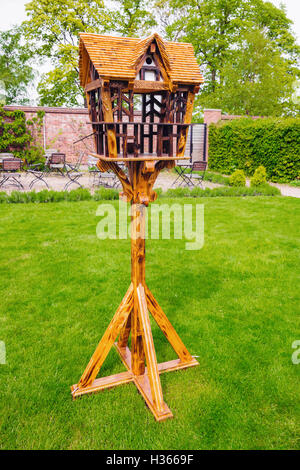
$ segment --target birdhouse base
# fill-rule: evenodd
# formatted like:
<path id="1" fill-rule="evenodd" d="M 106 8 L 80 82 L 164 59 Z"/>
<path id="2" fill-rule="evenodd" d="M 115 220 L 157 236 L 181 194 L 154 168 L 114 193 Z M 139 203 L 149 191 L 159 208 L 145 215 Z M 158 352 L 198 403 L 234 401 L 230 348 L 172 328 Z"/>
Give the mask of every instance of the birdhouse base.
<path id="1" fill-rule="evenodd" d="M 133 284 L 131 284 L 121 304 L 98 346 L 79 383 L 72 386 L 71 391 L 74 399 L 90 393 L 94 393 L 120 385 L 133 382 L 142 396 L 157 421 L 161 421 L 174 416 L 164 401 L 159 377 L 161 373 L 183 369 L 199 365 L 197 360 L 190 355 L 171 324 L 161 309 L 147 286 L 139 285 L 134 293 Z M 177 359 L 157 364 L 150 324 L 148 309 L 179 357 Z M 113 344 L 117 351 L 127 371 L 101 378 L 96 379 L 91 382 L 91 377 L 97 373 Z M 126 344 L 131 330 L 131 316 L 134 310 L 134 297 L 138 302 L 137 309 L 141 327 L 142 349 L 138 347 L 138 338 L 132 334 L 132 353 Z M 137 363 L 140 359 L 140 364 L 135 373 L 133 369 L 133 362 Z M 147 367 L 143 368 L 141 364 L 146 357 Z M 114 342 L 119 334 L 119 342 Z"/>

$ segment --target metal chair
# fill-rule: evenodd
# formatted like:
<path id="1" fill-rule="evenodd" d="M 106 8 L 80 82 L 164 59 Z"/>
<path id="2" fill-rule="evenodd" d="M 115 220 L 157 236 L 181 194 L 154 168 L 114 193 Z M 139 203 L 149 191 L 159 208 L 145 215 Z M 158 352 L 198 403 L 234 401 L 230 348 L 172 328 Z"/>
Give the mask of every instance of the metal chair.
<path id="1" fill-rule="evenodd" d="M 66 155 L 62 153 L 52 153 L 48 161 L 48 167 L 50 170 L 51 171 L 57 171 L 63 176 L 65 176 L 64 171 L 64 170 L 66 170 L 65 164 L 66 165 L 65 159 L 66 161 Z"/>
<path id="2" fill-rule="evenodd" d="M 1 176 L 2 178 L 0 182 L 0 187 L 4 186 L 7 182 L 12 181 L 11 183 L 7 183 L 9 184 L 7 185 L 16 186 L 19 188 L 24 190 L 24 186 L 22 184 L 20 180 L 21 176 L 22 176 L 21 173 L 18 173 L 22 168 L 23 161 L 20 159 L 10 158 L 8 159 L 3 159 L 2 162 L 2 167 Z"/>
<path id="3" fill-rule="evenodd" d="M 203 161 L 195 161 L 192 166 L 191 173 L 187 173 L 185 176 L 190 182 L 193 186 L 197 185 L 202 187 L 203 188 L 202 182 L 203 182 L 207 166 L 207 162 Z M 195 184 L 194 182 L 195 179 Z"/>
<path id="4" fill-rule="evenodd" d="M 191 185 L 191 181 L 190 180 L 187 176 L 188 175 L 187 170 L 191 171 L 193 164 L 185 162 L 186 161 L 178 161 L 177 166 L 175 166 L 175 171 L 178 176 L 177 177 L 174 181 L 172 185 L 172 187 L 179 185 L 176 187 L 179 187 L 185 184 L 189 186 Z"/>
<path id="5" fill-rule="evenodd" d="M 100 172 L 100 171 L 96 165 L 98 159 L 89 155 L 88 157 L 89 173 L 89 174 L 93 179 L 91 186 L 94 187 L 103 186 L 108 188 L 112 188 L 117 187 L 118 179 L 115 174 L 116 173 L 110 172 Z M 110 185 L 107 180 L 112 181 Z"/>
<path id="6" fill-rule="evenodd" d="M 35 183 L 40 182 L 44 183 L 47 187 L 49 190 L 49 186 L 47 182 L 44 178 L 46 177 L 49 172 L 48 165 L 48 161 L 50 157 L 50 155 L 46 158 L 45 162 L 34 164 L 28 167 L 26 171 L 26 172 L 30 174 L 34 177 L 32 181 L 30 182 L 29 187 L 31 190 Z"/>
<path id="7" fill-rule="evenodd" d="M 68 163 L 65 163 L 66 175 L 69 179 L 64 188 L 64 190 L 66 190 L 73 184 L 75 184 L 82 188 L 82 186 L 78 181 L 78 180 L 82 175 L 82 174 L 79 170 L 81 165 L 84 154 L 84 152 L 81 152 L 74 166 Z"/>

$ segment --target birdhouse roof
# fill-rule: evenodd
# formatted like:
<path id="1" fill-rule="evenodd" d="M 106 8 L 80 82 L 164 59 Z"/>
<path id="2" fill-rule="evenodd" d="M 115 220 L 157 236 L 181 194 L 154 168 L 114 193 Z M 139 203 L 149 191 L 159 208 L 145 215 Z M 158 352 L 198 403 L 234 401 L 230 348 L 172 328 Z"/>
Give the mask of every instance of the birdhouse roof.
<path id="1" fill-rule="evenodd" d="M 136 38 L 116 37 L 87 33 L 80 33 L 79 56 L 80 82 L 82 86 L 86 85 L 88 66 L 91 61 L 99 75 L 102 79 L 135 80 L 137 73 L 137 68 L 147 51 L 151 43 L 156 42 L 157 47 L 164 67 L 169 77 L 171 82 L 189 85 L 198 85 L 203 82 L 203 77 L 200 71 L 194 52 L 192 44 L 186 43 L 180 43 L 165 41 L 156 33 L 144 39 Z"/>

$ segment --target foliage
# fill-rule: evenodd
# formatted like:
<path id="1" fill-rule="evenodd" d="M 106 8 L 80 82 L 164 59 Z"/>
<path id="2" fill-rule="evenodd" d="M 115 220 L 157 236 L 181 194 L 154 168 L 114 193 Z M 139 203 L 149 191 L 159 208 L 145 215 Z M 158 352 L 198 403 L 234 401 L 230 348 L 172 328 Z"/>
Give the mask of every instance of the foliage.
<path id="1" fill-rule="evenodd" d="M 199 63 L 204 74 L 205 80 L 197 99 L 198 110 L 204 107 L 221 107 L 230 113 L 242 112 L 278 115 L 283 108 L 286 112 L 294 112 L 294 106 L 287 97 L 292 83 L 299 75 L 299 68 L 298 64 L 300 49 L 296 42 L 295 35 L 292 30 L 292 23 L 287 17 L 284 8 L 277 8 L 270 2 L 259 0 L 157 0 L 156 4 L 162 27 L 169 40 L 192 42 Z M 270 80 L 270 90 L 267 89 L 267 75 L 270 71 L 273 78 L 272 66 L 279 74 L 278 79 Z M 272 101 L 272 89 L 275 93 Z"/>
<path id="2" fill-rule="evenodd" d="M 29 120 L 27 120 L 24 112 L 19 110 L 11 111 L 4 110 L 4 108 L 0 106 L 0 152 L 12 152 L 14 156 L 22 159 L 29 164 L 41 162 L 43 153 L 44 153 L 42 143 L 42 129 L 44 112 L 40 111 L 37 112 L 37 116 Z"/>
<path id="3" fill-rule="evenodd" d="M 164 399 L 174 414 L 174 419 L 157 424 L 132 384 L 124 385 L 72 402 L 69 385 L 77 382 L 130 284 L 130 240 L 98 240 L 96 234 L 98 202 L 92 201 L 79 201 L 71 211 L 69 203 L 45 204 L 42 208 L 34 204 L 1 206 L 0 243 L 0 264 L 4 280 L 0 283 L 1 306 L 1 340 L 7 344 L 7 365 L 0 366 L 1 382 L 0 414 L 1 418 L 0 449 L 136 450 L 179 449 L 299 449 L 299 366 L 291 363 L 292 345 L 299 330 L 298 306 L 299 244 L 299 201 L 294 198 L 225 198 L 203 199 L 205 218 L 205 245 L 200 251 L 185 251 L 185 240 L 147 240 L 147 283 L 191 354 L 200 356 L 200 366 L 161 375 Z M 154 341 L 159 363 L 176 358 L 163 335 L 153 327 Z M 103 367 L 101 376 L 116 374 L 124 370 L 116 352 L 112 349 Z M 191 204 L 195 215 L 198 200 L 190 198 L 183 200 L 166 199 L 163 203 Z M 118 219 L 118 201 L 112 201 Z M 171 234 L 175 231 L 171 217 Z"/>
<path id="4" fill-rule="evenodd" d="M 276 116 L 300 113 L 300 107 L 293 99 L 294 86 L 299 70 L 292 68 L 289 62 L 266 36 L 266 34 L 258 30 L 246 32 L 240 39 L 240 49 L 242 53 L 236 55 L 229 61 L 225 63 L 222 69 L 223 82 L 217 86 L 215 91 L 210 98 L 210 106 L 221 108 L 225 112 L 241 115 L 253 115 Z"/>
<path id="5" fill-rule="evenodd" d="M 190 190 L 189 188 L 177 188 L 173 189 L 171 188 L 164 193 L 163 194 L 164 197 L 204 197 L 226 197 L 261 196 L 278 196 L 281 194 L 279 189 L 270 185 L 266 184 L 258 187 L 220 187 L 211 189 L 209 188 L 201 189 L 200 187 L 196 187 Z"/>
<path id="6" fill-rule="evenodd" d="M 31 140 L 31 135 L 27 127 L 25 113 L 19 110 L 11 111 L 7 111 L 0 107 L 0 152 L 12 152 L 16 157 L 25 158 L 25 151 L 28 147 Z"/>
<path id="7" fill-rule="evenodd" d="M 300 118 L 292 118 L 279 119 L 271 118 L 254 120 L 245 118 L 243 119 L 228 121 L 215 125 L 210 125 L 209 134 L 209 165 L 210 169 L 224 173 L 229 174 L 238 168 L 244 170 L 247 175 L 252 175 L 258 166 L 263 165 L 266 169 L 268 179 L 274 181 L 291 181 L 298 177 L 300 169 Z"/>
<path id="8" fill-rule="evenodd" d="M 261 165 L 256 169 L 252 178 L 251 179 L 251 186 L 259 186 L 266 183 L 266 171 L 265 167 Z"/>
<path id="9" fill-rule="evenodd" d="M 27 149 L 25 156 L 26 161 L 29 165 L 37 163 L 41 163 L 45 160 L 42 158 L 44 154 L 43 139 L 43 123 L 45 112 L 43 111 L 37 111 L 36 116 L 29 119 L 26 122 L 27 129 L 31 136 L 31 141 L 30 145 Z"/>
<path id="10" fill-rule="evenodd" d="M 9 30 L 0 32 L 0 82 L 3 82 L 4 87 L 2 99 L 2 104 L 17 104 L 24 105 L 30 102 L 28 95 L 28 87 L 34 83 L 35 72 L 31 65 L 32 59 L 29 49 L 23 42 L 21 29 L 18 26 Z"/>
<path id="11" fill-rule="evenodd" d="M 52 203 L 64 201 L 76 202 L 80 201 L 84 201 L 92 199 L 96 201 L 115 200 L 119 200 L 119 191 L 115 189 L 101 188 L 92 194 L 87 188 L 79 188 L 69 191 L 65 191 L 43 190 L 38 192 L 32 191 L 27 192 L 13 191 L 9 194 L 4 192 L 0 192 L 0 203 Z M 237 187 L 225 188 L 223 187 L 211 189 L 207 188 L 204 190 L 198 187 L 192 189 L 186 188 L 180 188 L 170 189 L 164 192 L 159 188 L 154 189 L 161 197 L 193 197 L 216 197 L 262 196 L 276 196 L 280 195 L 280 191 L 276 188 L 267 184 L 263 184 L 258 187 L 246 188 Z"/>
<path id="12" fill-rule="evenodd" d="M 80 32 L 100 33 L 106 31 L 106 23 L 110 20 L 104 9 L 103 0 L 62 0 L 54 0 L 50 2 L 46 0 L 33 0 L 26 4 L 26 9 L 29 19 L 23 23 L 24 34 L 35 55 L 40 58 L 50 60 L 54 68 L 49 72 L 44 74 L 38 88 L 40 95 L 40 104 L 52 106 L 74 106 L 83 103 L 83 94 L 79 84 L 78 61 L 78 36 Z"/>
<path id="13" fill-rule="evenodd" d="M 235 170 L 230 177 L 229 180 L 230 185 L 233 186 L 238 187 L 242 187 L 246 185 L 246 178 L 243 170 Z"/>
<path id="14" fill-rule="evenodd" d="M 52 203 L 64 201 L 75 202 L 93 199 L 96 201 L 105 200 L 114 200 L 119 199 L 119 192 L 114 189 L 101 188 L 92 195 L 87 188 L 80 188 L 69 191 L 60 191 L 48 190 L 46 189 L 38 192 L 32 191 L 27 192 L 13 191 L 9 194 L 0 191 L 0 203 Z"/>
<path id="15" fill-rule="evenodd" d="M 23 23 L 24 33 L 35 56 L 43 60 L 47 59 L 51 61 L 53 69 L 43 75 L 38 87 L 41 105 L 56 106 L 77 106 L 83 104 L 83 91 L 79 83 L 78 56 L 78 39 L 81 32 L 101 33 L 116 32 L 126 36 L 131 36 L 148 32 L 149 28 L 155 24 L 153 16 L 146 7 L 146 2 L 142 0 L 127 0 L 108 2 L 106 7 L 103 0 L 51 0 L 32 0 L 26 4 L 26 9 L 29 19 Z"/>
<path id="16" fill-rule="evenodd" d="M 112 2 L 116 7 L 110 10 L 110 30 L 117 32 L 123 36 L 129 37 L 138 35 L 141 36 L 149 34 L 152 27 L 156 25 L 155 17 L 149 6 L 149 2 L 145 0 L 121 0 Z"/>
<path id="17" fill-rule="evenodd" d="M 105 200 L 118 200 L 119 198 L 119 191 L 115 189 L 100 188 L 94 192 L 94 198 L 96 201 Z"/>

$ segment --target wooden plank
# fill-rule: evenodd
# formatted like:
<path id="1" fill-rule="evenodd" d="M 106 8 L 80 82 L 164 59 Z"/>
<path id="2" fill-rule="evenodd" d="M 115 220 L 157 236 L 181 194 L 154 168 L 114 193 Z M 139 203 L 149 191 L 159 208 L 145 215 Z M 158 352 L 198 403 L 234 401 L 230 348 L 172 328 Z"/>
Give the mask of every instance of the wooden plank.
<path id="1" fill-rule="evenodd" d="M 135 376 L 133 380 L 136 386 L 143 397 L 147 405 L 153 414 L 157 422 L 159 422 L 173 417 L 173 415 L 171 411 L 168 407 L 164 401 L 159 409 L 153 400 L 150 380 L 149 376 L 146 374 L 141 376 Z"/>
<path id="2" fill-rule="evenodd" d="M 188 129 L 189 128 L 185 127 L 180 131 L 180 137 L 179 135 L 178 143 L 177 156 L 181 158 L 184 156 L 186 143 L 188 133 Z M 195 96 L 194 93 L 193 93 L 189 91 L 187 100 L 185 116 L 184 117 L 184 123 L 186 124 L 191 122 L 193 109 L 194 100 Z"/>
<path id="3" fill-rule="evenodd" d="M 132 363 L 132 370 L 135 376 L 144 374 L 145 368 L 145 355 L 143 343 L 143 333 L 138 312 L 139 304 L 138 305 L 137 289 L 138 285 L 145 282 L 145 207 L 141 204 L 135 204 L 131 206 L 131 278 L 133 286 L 133 297 L 134 295 L 132 322 L 132 334 L 131 341 L 132 353 L 131 357 Z M 133 186 L 134 193 L 137 189 L 137 181 Z"/>
<path id="4" fill-rule="evenodd" d="M 82 389 L 91 385 L 95 379 L 113 344 L 133 307 L 133 286 L 131 284 L 128 290 L 115 314 L 97 347 L 86 368 L 78 384 L 78 388 Z"/>
<path id="5" fill-rule="evenodd" d="M 106 157 L 105 156 L 93 153 L 90 153 L 91 156 L 94 156 L 101 160 L 109 162 L 116 162 L 120 161 L 125 162 L 130 162 L 151 161 L 174 161 L 179 159 L 180 158 L 180 160 L 190 160 L 190 158 L 189 157 L 171 157 L 167 156 L 155 157 L 148 156 L 142 157 L 118 157 L 114 158 Z"/>
<path id="6" fill-rule="evenodd" d="M 101 378 L 94 380 L 91 385 L 82 389 L 78 388 L 78 384 L 74 384 L 71 388 L 73 399 L 75 399 L 83 395 L 91 393 L 96 393 L 105 389 L 108 389 L 120 385 L 132 382 L 133 380 L 133 375 L 130 371 L 126 371 L 121 373 Z"/>
<path id="7" fill-rule="evenodd" d="M 102 81 L 101 79 L 97 79 L 92 81 L 87 84 L 84 90 L 85 92 L 86 93 L 93 90 L 100 88 L 102 85 Z"/>
<path id="8" fill-rule="evenodd" d="M 191 361 L 187 362 L 183 362 L 179 359 L 175 359 L 158 364 L 158 370 L 159 374 L 188 368 L 190 367 L 194 367 L 199 365 L 198 361 L 193 357 L 192 357 Z M 131 372 L 131 353 L 129 347 L 120 348 L 117 342 L 115 345 L 116 349 L 125 367 Z M 145 373 L 148 373 L 148 370 L 146 366 Z"/>
<path id="9" fill-rule="evenodd" d="M 127 345 L 131 329 L 131 320 L 132 312 L 131 312 L 128 317 L 127 321 L 122 328 L 120 334 L 118 342 L 119 347 L 122 348 L 126 347 Z"/>
<path id="10" fill-rule="evenodd" d="M 198 366 L 199 365 L 198 361 L 194 358 L 189 362 L 183 362 L 179 359 L 177 359 L 158 364 L 158 365 L 159 374 L 166 372 L 170 372 L 172 371 L 184 369 L 190 367 Z"/>
<path id="11" fill-rule="evenodd" d="M 112 105 L 110 95 L 110 89 L 107 87 L 102 87 L 101 90 L 102 107 L 103 111 L 104 120 L 108 122 L 113 122 L 113 116 Z M 110 157 L 114 158 L 117 157 L 117 150 L 116 133 L 114 127 L 110 127 L 108 124 L 107 129 L 107 138 L 109 158 Z"/>
<path id="12" fill-rule="evenodd" d="M 134 82 L 134 86 L 133 91 L 136 93 L 148 93 L 160 91 L 165 91 L 169 89 L 169 87 L 168 83 L 161 81 L 135 80 Z"/>
<path id="13" fill-rule="evenodd" d="M 154 319 L 165 336 L 182 362 L 189 362 L 193 359 L 174 328 L 168 318 L 163 311 L 148 287 L 146 285 L 145 290 L 148 308 Z"/>
<path id="14" fill-rule="evenodd" d="M 139 317 L 143 331 L 143 341 L 147 365 L 148 374 L 152 397 L 154 407 L 160 412 L 163 412 L 164 407 L 163 396 L 159 376 L 156 356 L 152 334 L 151 329 L 150 321 L 147 309 L 147 306 L 145 294 L 143 286 L 140 284 L 137 288 L 138 305 Z"/>

